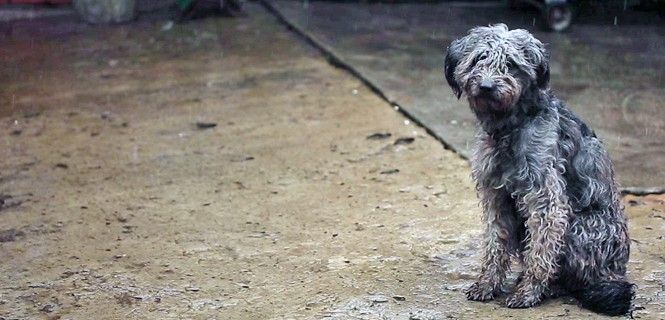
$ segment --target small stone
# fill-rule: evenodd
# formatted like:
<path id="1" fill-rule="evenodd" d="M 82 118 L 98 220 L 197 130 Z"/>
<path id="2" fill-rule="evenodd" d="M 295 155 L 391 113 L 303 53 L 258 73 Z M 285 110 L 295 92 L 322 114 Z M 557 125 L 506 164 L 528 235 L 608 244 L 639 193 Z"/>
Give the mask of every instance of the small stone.
<path id="1" fill-rule="evenodd" d="M 46 313 L 50 313 L 54 311 L 55 307 L 53 304 L 46 304 L 39 310 Z"/>
<path id="2" fill-rule="evenodd" d="M 444 288 L 445 290 L 452 291 L 460 291 L 464 289 L 469 285 L 465 284 L 453 284 L 451 285 L 445 285 Z"/>
<path id="3" fill-rule="evenodd" d="M 385 303 L 389 301 L 389 299 L 387 296 L 383 295 L 372 295 L 367 297 L 368 300 L 375 303 Z"/>

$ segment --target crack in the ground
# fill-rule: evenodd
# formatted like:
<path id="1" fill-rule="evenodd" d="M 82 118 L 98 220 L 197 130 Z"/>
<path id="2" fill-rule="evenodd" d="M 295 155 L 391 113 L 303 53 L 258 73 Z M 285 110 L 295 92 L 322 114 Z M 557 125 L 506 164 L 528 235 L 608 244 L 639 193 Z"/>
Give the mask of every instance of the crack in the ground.
<path id="1" fill-rule="evenodd" d="M 332 66 L 346 71 L 359 80 L 374 93 L 419 127 L 423 128 L 427 133 L 438 141 L 443 145 L 444 149 L 452 151 L 462 159 L 470 160 L 441 137 L 436 134 L 433 130 L 426 126 L 419 120 L 400 105 L 397 101 L 390 99 L 386 93 L 377 85 L 371 80 L 350 64 L 345 61 L 330 47 L 326 45 L 311 35 L 291 21 L 268 1 L 264 0 L 259 0 L 266 10 L 277 18 L 279 22 L 283 24 L 306 42 L 311 45 L 321 53 Z"/>

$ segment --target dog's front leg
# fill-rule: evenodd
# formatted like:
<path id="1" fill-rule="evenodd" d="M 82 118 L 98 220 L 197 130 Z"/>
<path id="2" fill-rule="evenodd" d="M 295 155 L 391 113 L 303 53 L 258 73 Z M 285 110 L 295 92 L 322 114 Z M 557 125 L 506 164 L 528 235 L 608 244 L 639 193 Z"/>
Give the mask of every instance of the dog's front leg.
<path id="1" fill-rule="evenodd" d="M 551 281 L 557 275 L 559 268 L 558 262 L 560 253 L 564 244 L 564 235 L 568 228 L 570 210 L 565 193 L 563 180 L 554 168 L 550 168 L 545 174 L 539 187 L 534 188 L 521 196 L 518 202 L 518 209 L 528 215 L 526 222 L 527 234 L 527 241 L 523 256 L 525 267 L 523 277 L 514 294 L 507 299 L 506 306 L 513 308 L 524 308 L 533 306 L 541 301 Z"/>
<path id="2" fill-rule="evenodd" d="M 510 266 L 510 255 L 516 247 L 515 242 L 515 237 L 517 225 L 515 215 L 512 211 L 512 206 L 510 196 L 503 190 L 499 190 L 491 188 L 480 188 L 479 193 L 484 211 L 483 219 L 485 223 L 484 246 L 484 250 L 482 262 L 481 274 L 477 282 L 467 289 L 466 293 L 468 300 L 481 301 L 492 300 L 499 291 L 502 283 Z"/>

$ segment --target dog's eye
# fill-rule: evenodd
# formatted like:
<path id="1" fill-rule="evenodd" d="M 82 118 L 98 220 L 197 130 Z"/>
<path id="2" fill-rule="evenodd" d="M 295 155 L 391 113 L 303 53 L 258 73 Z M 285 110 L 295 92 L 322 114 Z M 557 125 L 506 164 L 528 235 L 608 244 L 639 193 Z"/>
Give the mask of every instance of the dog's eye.
<path id="1" fill-rule="evenodd" d="M 473 63 L 474 65 L 480 61 L 481 61 L 487 58 L 487 56 L 484 52 L 483 54 L 479 55 L 474 58 Z"/>
<path id="2" fill-rule="evenodd" d="M 506 67 L 510 69 L 514 68 L 514 63 L 511 61 L 507 61 L 506 63 Z"/>

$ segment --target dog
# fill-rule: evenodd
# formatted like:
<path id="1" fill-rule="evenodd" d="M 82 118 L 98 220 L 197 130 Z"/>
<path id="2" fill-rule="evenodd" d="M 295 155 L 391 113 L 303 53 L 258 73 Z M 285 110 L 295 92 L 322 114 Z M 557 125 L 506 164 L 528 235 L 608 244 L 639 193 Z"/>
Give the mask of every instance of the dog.
<path id="1" fill-rule="evenodd" d="M 521 29 L 509 30 L 505 23 L 471 29 L 467 35 L 450 43 L 445 58 L 445 78 L 458 99 L 464 94 L 479 123 L 476 147 L 471 160 L 472 174 L 483 210 L 484 232 L 484 252 L 481 263 L 481 273 L 477 281 L 466 290 L 468 300 L 486 301 L 497 297 L 511 265 L 512 256 L 524 266 L 515 290 L 505 301 L 508 308 L 525 308 L 535 306 L 544 299 L 567 293 L 575 297 L 585 309 L 609 315 L 621 315 L 629 312 L 635 288 L 625 277 L 630 248 L 629 234 L 612 163 L 605 149 L 593 130 L 552 93 L 549 87 L 549 55 L 544 45 L 527 31 Z"/>

